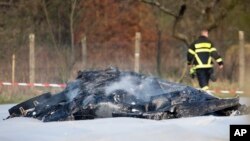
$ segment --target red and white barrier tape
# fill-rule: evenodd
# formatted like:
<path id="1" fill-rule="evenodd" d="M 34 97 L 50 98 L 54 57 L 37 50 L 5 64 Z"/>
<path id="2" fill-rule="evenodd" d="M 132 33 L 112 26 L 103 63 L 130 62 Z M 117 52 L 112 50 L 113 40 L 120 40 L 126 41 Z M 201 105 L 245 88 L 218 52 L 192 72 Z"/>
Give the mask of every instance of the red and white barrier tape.
<path id="1" fill-rule="evenodd" d="M 227 90 L 208 90 L 208 92 L 215 93 L 229 94 L 244 94 L 244 91 L 236 90 L 229 90 L 231 91 Z"/>
<path id="2" fill-rule="evenodd" d="M 65 88 L 66 86 L 66 84 L 55 84 L 51 83 L 53 84 L 45 83 L 19 83 L 13 82 L 15 83 L 7 82 L 0 82 L 0 85 L 13 86 L 21 86 L 36 87 L 52 87 Z M 244 94 L 244 91 L 236 90 L 222 90 L 216 89 L 214 90 L 208 90 L 209 92 L 214 93 L 230 94 Z"/>
<path id="3" fill-rule="evenodd" d="M 0 85 L 11 86 L 22 86 L 35 87 L 33 86 L 38 87 L 52 87 L 65 88 L 66 86 L 66 84 L 56 84 L 42 83 L 19 83 L 13 82 L 15 83 L 7 82 L 0 82 Z"/>

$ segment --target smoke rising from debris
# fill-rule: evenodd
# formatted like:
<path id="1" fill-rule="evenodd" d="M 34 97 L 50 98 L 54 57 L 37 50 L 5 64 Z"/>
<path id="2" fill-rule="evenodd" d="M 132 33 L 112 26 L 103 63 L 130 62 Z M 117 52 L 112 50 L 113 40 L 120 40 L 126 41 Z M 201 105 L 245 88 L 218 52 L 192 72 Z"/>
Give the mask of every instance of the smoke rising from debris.
<path id="1" fill-rule="evenodd" d="M 116 90 L 123 90 L 135 96 L 139 99 L 143 99 L 145 101 L 149 101 L 151 96 L 154 96 L 159 95 L 164 93 L 164 92 L 160 87 L 159 83 L 152 77 L 143 78 L 143 79 L 129 75 L 124 75 L 119 82 L 112 83 L 111 85 L 106 87 L 105 92 L 107 96 Z"/>
<path id="2" fill-rule="evenodd" d="M 70 101 L 71 101 L 79 94 L 80 90 L 81 86 L 80 88 L 81 82 L 80 80 L 75 80 L 71 82 L 73 84 L 68 85 L 66 92 L 67 91 L 65 94 L 69 102 Z"/>

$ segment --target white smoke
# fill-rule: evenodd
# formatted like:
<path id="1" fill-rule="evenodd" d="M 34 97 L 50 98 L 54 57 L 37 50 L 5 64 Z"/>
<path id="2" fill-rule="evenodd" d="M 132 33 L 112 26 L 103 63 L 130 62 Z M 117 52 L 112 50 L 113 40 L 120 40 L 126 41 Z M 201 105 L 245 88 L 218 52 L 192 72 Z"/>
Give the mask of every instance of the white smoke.
<path id="1" fill-rule="evenodd" d="M 70 85 L 67 86 L 67 93 L 65 94 L 69 102 L 70 101 L 71 101 L 79 94 L 81 81 L 79 80 L 74 80 L 76 81 L 72 81 Z"/>
<path id="2" fill-rule="evenodd" d="M 125 75 L 127 76 L 122 77 L 120 81 L 119 82 L 115 82 L 109 86 L 106 87 L 105 93 L 108 95 L 112 93 L 113 91 L 118 90 L 122 90 L 126 91 L 130 94 L 134 95 L 135 96 L 139 99 L 141 99 L 145 101 L 149 101 L 151 96 L 154 96 L 159 95 L 164 93 L 164 92 L 160 87 L 158 84 L 159 88 L 152 84 L 156 84 L 154 78 L 148 77 L 144 79 L 138 79 L 137 77 L 129 75 Z"/>
<path id="3" fill-rule="evenodd" d="M 121 90 L 125 90 L 130 93 L 133 94 L 131 93 L 135 93 L 136 85 L 135 80 L 133 80 L 134 78 L 128 75 L 129 76 L 126 76 L 122 77 L 120 81 L 118 82 L 116 82 L 112 84 L 111 85 L 106 87 L 105 92 L 108 95 L 112 92 L 119 89 Z"/>
<path id="4" fill-rule="evenodd" d="M 78 88 L 74 88 L 76 89 L 72 89 L 69 94 L 68 92 L 66 95 L 69 101 L 72 101 L 79 93 L 80 89 Z"/>

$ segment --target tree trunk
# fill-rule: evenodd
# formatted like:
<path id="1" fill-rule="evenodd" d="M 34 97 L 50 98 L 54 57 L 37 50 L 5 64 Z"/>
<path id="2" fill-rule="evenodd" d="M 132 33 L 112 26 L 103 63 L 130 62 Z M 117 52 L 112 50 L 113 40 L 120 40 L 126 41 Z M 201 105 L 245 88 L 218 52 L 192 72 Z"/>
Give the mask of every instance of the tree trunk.
<path id="1" fill-rule="evenodd" d="M 161 35 L 162 37 L 162 33 L 159 29 L 158 31 L 158 35 L 157 48 L 157 55 L 156 53 L 157 57 L 157 72 L 159 77 L 161 77 L 162 76 L 161 71 L 161 54 L 162 42 Z"/>
<path id="2" fill-rule="evenodd" d="M 74 16 L 76 4 L 76 0 L 72 0 L 74 1 L 71 1 L 71 6 L 70 21 L 70 27 L 71 41 L 71 59 L 70 64 L 71 62 L 70 66 L 74 66 L 73 65 L 75 61 L 75 53 L 74 38 Z"/>

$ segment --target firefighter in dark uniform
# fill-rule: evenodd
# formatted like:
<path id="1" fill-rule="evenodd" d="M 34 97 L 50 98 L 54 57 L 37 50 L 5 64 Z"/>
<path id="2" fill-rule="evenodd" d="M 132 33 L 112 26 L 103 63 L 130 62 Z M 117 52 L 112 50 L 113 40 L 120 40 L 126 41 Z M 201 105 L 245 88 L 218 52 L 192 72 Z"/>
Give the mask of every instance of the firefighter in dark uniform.
<path id="1" fill-rule="evenodd" d="M 209 81 L 210 79 L 214 81 L 213 68 L 213 64 L 212 57 L 218 64 L 220 69 L 224 68 L 223 67 L 223 61 L 221 57 L 218 54 L 213 44 L 208 38 L 208 30 L 202 30 L 201 32 L 201 36 L 195 41 L 192 43 L 188 50 L 187 57 L 188 64 L 190 68 L 190 73 L 195 73 L 197 77 L 199 84 L 202 90 L 208 90 L 209 88 Z"/>

